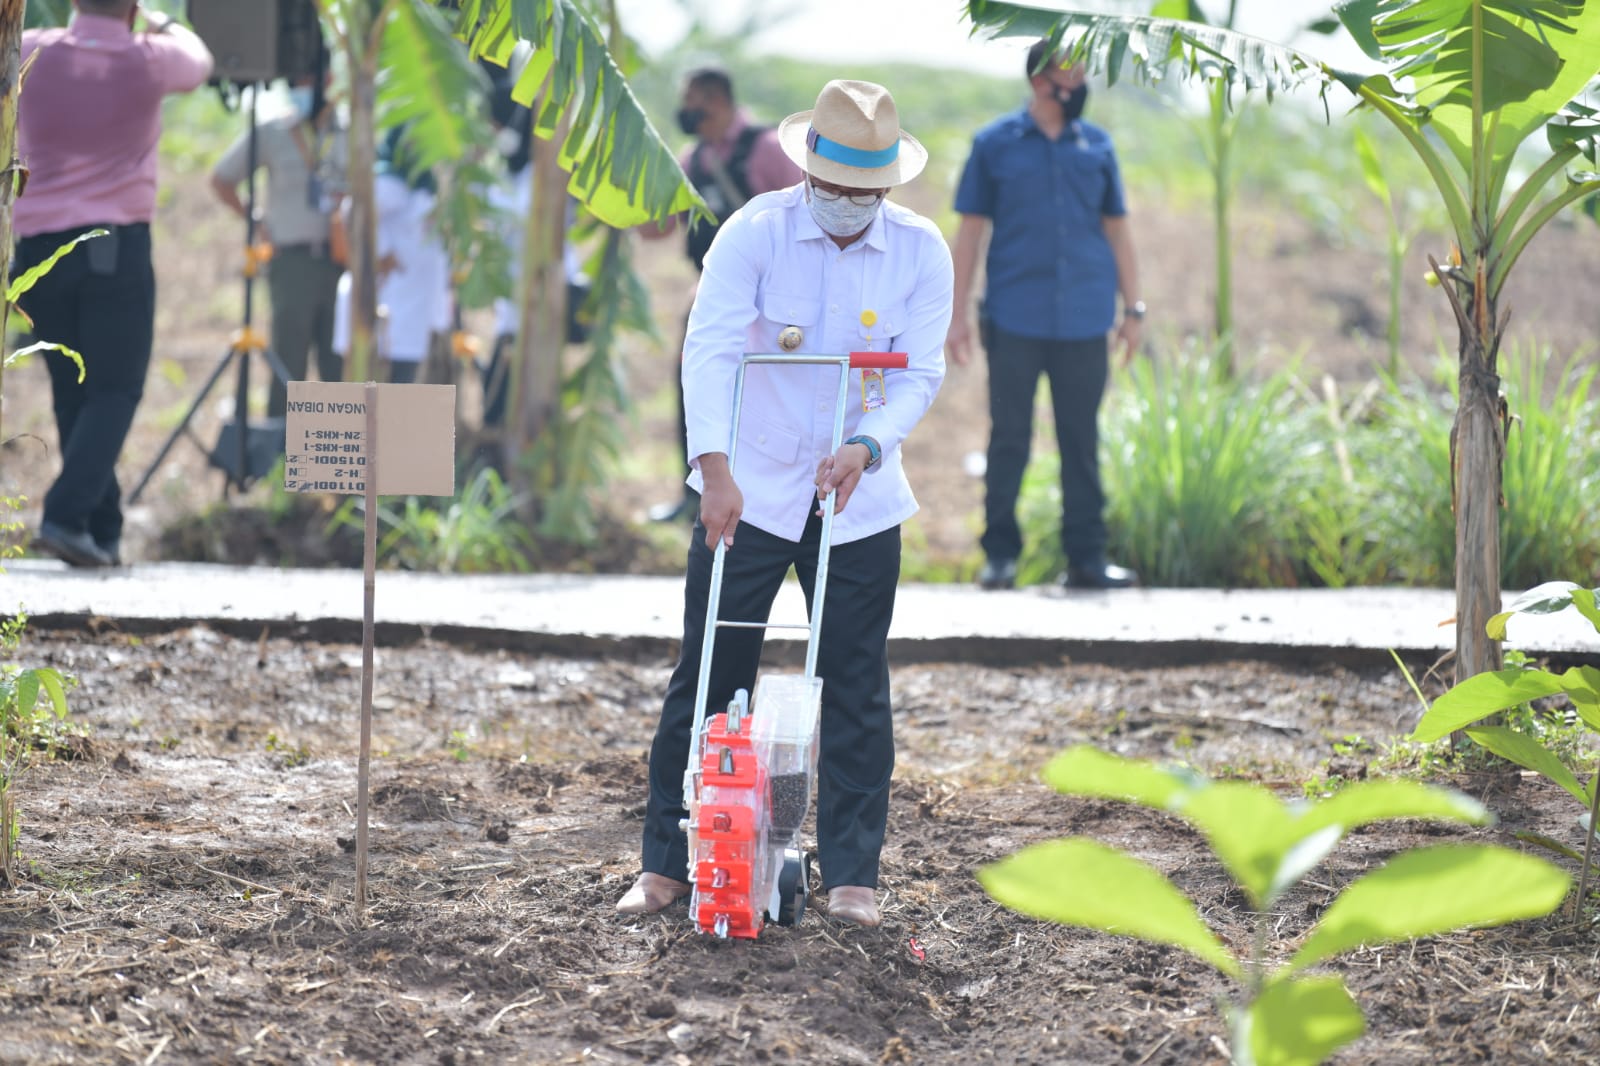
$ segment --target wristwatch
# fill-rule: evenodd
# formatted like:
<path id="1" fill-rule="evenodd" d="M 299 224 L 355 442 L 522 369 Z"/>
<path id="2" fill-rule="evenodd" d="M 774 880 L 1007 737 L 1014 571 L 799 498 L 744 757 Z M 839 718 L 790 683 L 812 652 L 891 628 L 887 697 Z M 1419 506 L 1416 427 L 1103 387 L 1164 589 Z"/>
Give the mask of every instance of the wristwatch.
<path id="1" fill-rule="evenodd" d="M 847 444 L 858 444 L 867 448 L 869 456 L 868 460 L 863 469 L 870 469 L 881 460 L 881 448 L 876 440 L 869 436 L 858 435 L 850 438 L 842 443 Z"/>
<path id="2" fill-rule="evenodd" d="M 1138 320 L 1142 320 L 1145 316 L 1147 310 L 1146 305 L 1143 300 L 1138 300 L 1129 305 L 1125 305 L 1124 310 L 1125 317 Z"/>

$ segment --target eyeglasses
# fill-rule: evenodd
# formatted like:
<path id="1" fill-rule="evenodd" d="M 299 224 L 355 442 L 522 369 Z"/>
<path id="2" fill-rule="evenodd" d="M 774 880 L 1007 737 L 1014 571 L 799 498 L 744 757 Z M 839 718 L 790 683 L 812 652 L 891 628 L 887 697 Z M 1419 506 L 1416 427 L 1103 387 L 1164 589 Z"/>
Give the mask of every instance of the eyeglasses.
<path id="1" fill-rule="evenodd" d="M 852 204 L 862 207 L 869 207 L 884 199 L 886 193 L 882 191 L 869 193 L 848 193 L 820 187 L 813 182 L 809 182 L 811 192 L 818 200 L 826 202 L 835 202 L 847 198 Z"/>

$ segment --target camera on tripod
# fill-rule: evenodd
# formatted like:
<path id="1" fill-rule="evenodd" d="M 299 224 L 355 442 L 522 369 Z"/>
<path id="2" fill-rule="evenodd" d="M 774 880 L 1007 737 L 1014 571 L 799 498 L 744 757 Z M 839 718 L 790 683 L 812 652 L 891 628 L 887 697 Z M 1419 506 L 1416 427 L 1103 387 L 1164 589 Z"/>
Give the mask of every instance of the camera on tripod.
<path id="1" fill-rule="evenodd" d="M 292 80 L 319 75 L 325 66 L 323 39 L 315 0 L 187 0 L 188 21 L 215 57 L 215 80 L 243 85 L 269 82 L 280 77 Z"/>

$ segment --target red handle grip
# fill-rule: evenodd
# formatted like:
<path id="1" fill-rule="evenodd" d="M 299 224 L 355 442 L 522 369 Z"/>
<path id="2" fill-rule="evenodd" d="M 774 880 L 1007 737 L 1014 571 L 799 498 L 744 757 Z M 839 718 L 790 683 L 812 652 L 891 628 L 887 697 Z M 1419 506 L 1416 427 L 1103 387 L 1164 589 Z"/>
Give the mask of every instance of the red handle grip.
<path id="1" fill-rule="evenodd" d="M 866 352 L 851 352 L 849 365 L 853 369 L 902 369 L 908 366 L 908 352 L 882 352 L 868 351 Z"/>

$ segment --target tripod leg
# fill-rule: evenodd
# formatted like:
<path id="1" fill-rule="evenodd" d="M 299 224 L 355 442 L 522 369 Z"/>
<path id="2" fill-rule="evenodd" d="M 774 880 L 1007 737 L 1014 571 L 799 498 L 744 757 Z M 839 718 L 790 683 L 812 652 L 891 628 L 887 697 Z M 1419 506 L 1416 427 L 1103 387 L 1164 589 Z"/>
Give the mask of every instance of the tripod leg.
<path id="1" fill-rule="evenodd" d="M 156 471 L 164 461 L 179 436 L 186 432 L 194 416 L 210 391 L 214 387 L 238 352 L 231 348 L 214 369 L 185 413 L 179 424 L 168 437 L 128 497 L 128 504 L 136 503 Z"/>

